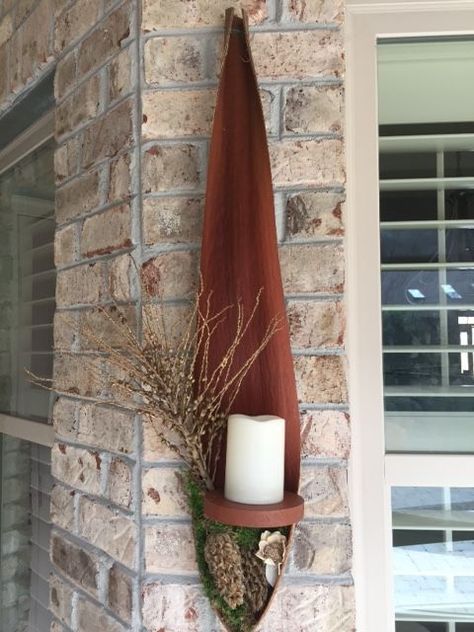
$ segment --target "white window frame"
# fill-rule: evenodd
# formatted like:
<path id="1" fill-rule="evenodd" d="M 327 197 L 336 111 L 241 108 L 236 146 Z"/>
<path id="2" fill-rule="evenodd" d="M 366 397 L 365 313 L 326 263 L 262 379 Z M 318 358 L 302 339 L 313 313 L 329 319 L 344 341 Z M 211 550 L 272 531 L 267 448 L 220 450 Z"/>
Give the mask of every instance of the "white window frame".
<path id="1" fill-rule="evenodd" d="M 0 152 L 0 176 L 29 154 L 49 140 L 54 139 L 54 111 L 50 111 L 18 136 Z M 24 418 L 10 415 L 0 412 L 0 433 L 41 445 L 52 447 L 54 439 L 54 430 L 52 426 L 44 423 L 37 422 Z"/>
<path id="2" fill-rule="evenodd" d="M 352 426 L 352 454 L 350 464 L 350 494 L 354 549 L 353 567 L 356 604 L 356 631 L 361 632 L 393 632 L 395 628 L 392 592 L 390 486 L 474 486 L 474 455 L 385 455 L 382 356 L 379 214 L 377 84 L 376 44 L 378 39 L 392 37 L 474 35 L 474 2 L 470 0 L 400 0 L 393 2 L 346 0 L 347 102 L 346 108 L 347 170 L 348 174 L 346 228 L 348 339 L 347 343 L 349 363 L 348 372 Z"/>

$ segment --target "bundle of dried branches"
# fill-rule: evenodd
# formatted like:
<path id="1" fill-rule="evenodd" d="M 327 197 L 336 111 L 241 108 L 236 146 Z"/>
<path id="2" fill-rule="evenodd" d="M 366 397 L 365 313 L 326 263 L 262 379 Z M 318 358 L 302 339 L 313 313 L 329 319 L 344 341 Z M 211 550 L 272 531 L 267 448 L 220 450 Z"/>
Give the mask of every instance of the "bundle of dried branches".
<path id="1" fill-rule="evenodd" d="M 120 377 L 112 380 L 110 387 L 113 405 L 133 411 L 147 419 L 163 444 L 181 457 L 189 467 L 192 475 L 209 489 L 215 488 L 213 482 L 220 453 L 223 433 L 230 409 L 248 372 L 280 327 L 280 316 L 271 320 L 261 341 L 254 349 L 247 352 L 247 345 L 243 342 L 258 311 L 262 291 L 259 291 L 250 314 L 245 314 L 241 301 L 235 306 L 228 306 L 216 314 L 212 312 L 212 294 L 206 299 L 204 312 L 200 306 L 201 291 L 197 296 L 191 316 L 182 336 L 175 342 L 166 323 L 163 306 L 158 317 L 153 317 L 148 310 L 144 310 L 142 333 L 138 335 L 122 309 L 116 304 L 112 310 L 99 306 L 98 311 L 107 319 L 123 341 L 119 347 L 86 323 L 81 329 L 81 335 L 101 353 L 105 354 L 109 374 L 113 368 Z M 231 323 L 236 324 L 231 343 L 214 367 L 210 368 L 209 353 L 218 329 Z M 69 394 L 50 382 L 30 373 L 31 379 L 37 384 L 61 394 Z M 239 364 L 236 359 L 238 351 L 241 358 L 245 349 L 244 361 Z M 92 397 L 98 405 L 111 402 Z M 55 349 L 64 354 L 71 350 Z M 91 362 L 90 371 L 97 370 Z"/>

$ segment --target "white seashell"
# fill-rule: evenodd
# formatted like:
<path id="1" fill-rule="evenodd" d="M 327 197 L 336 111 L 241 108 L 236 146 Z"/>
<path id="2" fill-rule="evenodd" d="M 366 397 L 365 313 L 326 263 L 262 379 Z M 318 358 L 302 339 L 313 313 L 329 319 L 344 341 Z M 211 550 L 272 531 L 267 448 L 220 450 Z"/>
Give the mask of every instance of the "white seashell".
<path id="1" fill-rule="evenodd" d="M 270 586 L 274 587 L 278 578 L 279 574 L 277 566 L 268 564 L 266 564 L 265 567 L 265 573 L 267 581 Z"/>

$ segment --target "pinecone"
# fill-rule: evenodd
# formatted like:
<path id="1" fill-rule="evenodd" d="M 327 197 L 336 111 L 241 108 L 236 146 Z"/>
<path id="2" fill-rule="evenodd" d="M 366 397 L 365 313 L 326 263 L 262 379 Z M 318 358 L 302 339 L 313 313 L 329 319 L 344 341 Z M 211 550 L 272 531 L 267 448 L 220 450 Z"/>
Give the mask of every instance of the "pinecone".
<path id="1" fill-rule="evenodd" d="M 253 613 L 257 614 L 263 609 L 267 602 L 269 589 L 265 574 L 265 566 L 263 562 L 255 557 L 255 555 L 249 551 L 242 551 L 242 566 L 246 591 L 245 598 Z"/>
<path id="2" fill-rule="evenodd" d="M 224 533 L 218 533 L 208 535 L 205 545 L 204 552 L 205 559 L 216 586 L 219 592 L 230 608 L 234 609 L 238 606 L 244 603 L 245 588 L 240 551 L 238 546 L 230 534 Z"/>

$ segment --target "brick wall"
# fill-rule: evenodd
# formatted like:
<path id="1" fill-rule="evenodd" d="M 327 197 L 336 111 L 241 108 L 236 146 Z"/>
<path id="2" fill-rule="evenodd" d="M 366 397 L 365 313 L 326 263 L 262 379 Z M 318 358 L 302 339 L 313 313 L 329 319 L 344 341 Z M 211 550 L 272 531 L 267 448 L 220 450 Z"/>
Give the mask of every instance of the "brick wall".
<path id="1" fill-rule="evenodd" d="M 180 473 L 182 467 L 163 450 L 146 424 L 108 406 L 93 407 L 89 396 L 110 397 L 104 360 L 78 334 L 84 319 L 107 331 L 95 307 L 115 300 L 128 305 L 138 324 L 148 297 L 140 297 L 131 254 L 139 267 L 156 268 L 171 317 L 179 317 L 181 303 L 195 289 L 208 144 L 218 71 L 224 9 L 234 0 L 54 1 L 3 1 L 4 11 L 13 5 L 0 22 L 0 69 L 5 62 L 10 72 L 0 77 L 0 107 L 8 106 L 14 90 L 21 91 L 55 62 L 56 129 L 57 227 L 55 253 L 58 269 L 55 344 L 70 352 L 56 355 L 55 376 L 58 387 L 71 393 L 55 402 L 54 421 L 57 439 L 51 456 L 56 485 L 53 491 L 51 556 L 56 572 L 51 581 L 51 607 L 56 619 L 51 630 L 81 632 L 217 632 L 220 628 L 200 589 Z M 350 437 L 345 381 L 343 292 L 344 288 L 343 227 L 344 180 L 342 0 L 246 0 L 252 23 L 252 43 L 269 133 L 282 264 L 301 403 L 303 448 L 302 492 L 306 499 L 306 519 L 299 527 L 288 574 L 261 632 L 351 631 L 353 625 L 347 471 Z"/>
<path id="2" fill-rule="evenodd" d="M 55 376 L 57 387 L 72 394 L 58 399 L 52 412 L 57 438 L 52 454 L 52 471 L 57 482 L 52 495 L 52 519 L 55 526 L 51 542 L 51 558 L 57 574 L 51 581 L 51 608 L 55 616 L 54 630 L 117 632 L 140 629 L 139 586 L 141 548 L 139 483 L 140 461 L 140 429 L 133 416 L 110 407 L 93 405 L 87 397 L 98 396 L 107 401 L 110 396 L 107 384 L 110 380 L 103 360 L 79 333 L 86 321 L 106 335 L 107 322 L 98 312 L 96 307 L 116 301 L 130 304 L 130 314 L 137 310 L 137 292 L 132 280 L 130 252 L 140 250 L 139 140 L 138 3 L 77 1 L 64 8 L 55 21 L 54 42 L 59 58 L 55 78 L 57 150 L 54 161 L 57 181 L 55 259 L 58 270 L 56 294 L 55 344 L 65 352 L 56 355 Z"/>
<path id="3" fill-rule="evenodd" d="M 53 35 L 55 18 L 63 3 L 50 0 L 4 0 L 0 6 L 0 111 L 8 108 L 15 96 L 23 91 L 36 80 L 49 68 L 54 64 L 55 54 Z"/>
<path id="4" fill-rule="evenodd" d="M 298 528 L 289 572 L 262 628 L 266 632 L 352 630 L 351 543 L 347 496 L 347 459 L 351 445 L 345 379 L 343 293 L 344 289 L 343 216 L 344 191 L 343 118 L 343 49 L 342 38 L 343 2 L 338 0 L 280 1 L 246 1 L 252 24 L 252 45 L 267 122 L 281 246 L 281 262 L 288 307 L 302 415 L 303 463 L 301 490 L 306 499 L 306 519 Z M 142 21 L 143 43 L 143 78 L 142 173 L 144 258 L 159 270 L 165 294 L 173 303 L 186 296 L 196 284 L 196 253 L 199 243 L 207 154 L 222 38 L 223 9 L 237 2 L 144 0 Z M 190 527 L 177 469 L 150 439 L 145 447 L 143 470 L 144 567 L 143 624 L 147 630 L 212 630 L 219 629 L 202 596 L 196 574 Z"/>

